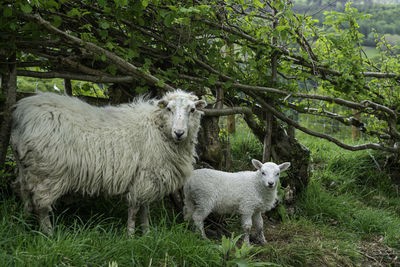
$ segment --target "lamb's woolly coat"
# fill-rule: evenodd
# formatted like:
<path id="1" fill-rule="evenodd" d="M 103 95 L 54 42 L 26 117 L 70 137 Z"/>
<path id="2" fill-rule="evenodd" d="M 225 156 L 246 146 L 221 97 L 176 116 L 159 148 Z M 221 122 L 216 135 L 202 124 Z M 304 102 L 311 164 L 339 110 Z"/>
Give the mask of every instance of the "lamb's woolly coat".
<path id="1" fill-rule="evenodd" d="M 262 230 L 262 219 L 261 214 L 273 208 L 276 204 L 278 200 L 277 187 L 280 171 L 286 170 L 290 166 L 290 162 L 280 165 L 270 162 L 263 164 L 258 161 L 258 165 L 255 164 L 253 159 L 253 164 L 259 169 L 256 171 L 247 171 L 232 173 L 209 169 L 201 169 L 195 170 L 184 186 L 185 200 L 184 212 L 186 221 L 192 218 L 204 237 L 203 220 L 212 212 L 220 214 L 237 214 L 241 215 L 245 242 L 249 243 L 249 231 L 254 222 L 258 235 L 259 242 L 265 243 L 265 239 Z"/>
<path id="2" fill-rule="evenodd" d="M 21 187 L 21 193 L 27 202 L 26 207 L 31 208 L 40 213 L 41 209 L 49 210 L 56 200 L 66 193 L 75 192 L 92 196 L 101 194 L 114 195 L 125 195 L 130 206 L 138 206 L 145 205 L 170 193 L 181 187 L 191 173 L 195 155 L 195 148 L 202 112 L 198 110 L 189 115 L 187 126 L 187 138 L 178 143 L 171 136 L 171 118 L 165 108 L 158 106 L 156 101 L 145 100 L 141 98 L 129 105 L 117 107 L 94 107 L 76 98 L 45 93 L 23 99 L 17 103 L 13 116 L 11 142 L 19 168 L 18 182 Z M 186 99 L 193 104 L 198 98 L 194 96 L 179 90 L 168 94 L 162 100 L 166 102 L 178 98 Z"/>

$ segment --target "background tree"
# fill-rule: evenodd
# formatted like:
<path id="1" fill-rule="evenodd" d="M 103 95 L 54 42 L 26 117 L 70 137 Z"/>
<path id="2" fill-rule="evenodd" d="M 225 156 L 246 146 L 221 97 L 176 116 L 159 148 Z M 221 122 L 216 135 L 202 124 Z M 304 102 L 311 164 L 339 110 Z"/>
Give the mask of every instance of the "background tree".
<path id="1" fill-rule="evenodd" d="M 251 130 L 263 143 L 268 129 L 272 128 L 271 155 L 275 161 L 291 161 L 293 166 L 285 182 L 299 190 L 307 183 L 309 154 L 307 149 L 300 145 L 294 137 L 286 134 L 285 127 L 290 126 L 316 137 L 326 139 L 343 148 L 351 150 L 374 149 L 397 156 L 400 150 L 398 144 L 400 140 L 398 55 L 392 53 L 392 46 L 383 39 L 377 44 L 382 54 L 378 61 L 370 61 L 360 48 L 364 37 L 359 32 L 359 21 L 367 17 L 347 3 L 344 12 L 333 11 L 326 13 L 326 19 L 321 27 L 311 17 L 294 14 L 290 1 L 244 1 L 236 0 L 214 1 L 164 1 L 160 0 L 68 1 L 2 1 L 0 28 L 2 50 L 11 47 L 17 51 L 17 75 L 41 78 L 59 78 L 108 84 L 107 93 L 115 102 L 126 101 L 140 93 L 149 93 L 153 96 L 161 95 L 165 91 L 178 87 L 206 96 L 234 107 L 206 110 L 208 117 L 242 113 Z M 311 130 L 288 116 L 290 112 L 310 114 L 326 117 L 349 127 L 354 126 L 371 138 L 358 145 L 350 145 L 329 135 Z M 268 115 L 273 115 L 268 126 L 264 121 Z M 342 106 L 337 112 L 330 111 L 333 106 Z M 6 60 L 2 60 L 2 67 L 11 65 Z M 361 115 L 361 119 L 353 116 L 354 112 Z M 209 131 L 212 137 L 219 131 Z"/>

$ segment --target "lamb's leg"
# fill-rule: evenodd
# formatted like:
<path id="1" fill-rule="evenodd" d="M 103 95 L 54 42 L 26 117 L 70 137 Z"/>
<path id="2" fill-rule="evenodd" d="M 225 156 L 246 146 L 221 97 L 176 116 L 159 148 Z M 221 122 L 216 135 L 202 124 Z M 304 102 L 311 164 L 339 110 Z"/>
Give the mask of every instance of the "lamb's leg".
<path id="1" fill-rule="evenodd" d="M 205 238 L 207 238 L 204 230 L 204 219 L 208 216 L 210 212 L 207 211 L 202 209 L 197 209 L 193 212 L 193 216 L 192 216 L 194 223 L 196 227 L 200 232 L 202 237 Z"/>
<path id="2" fill-rule="evenodd" d="M 147 233 L 149 230 L 149 218 L 148 220 L 149 212 L 149 205 L 147 204 L 143 204 L 145 205 L 142 205 L 139 211 L 140 215 L 140 220 L 142 228 L 142 232 L 145 233 Z"/>
<path id="3" fill-rule="evenodd" d="M 138 212 L 140 207 L 134 203 L 129 203 L 128 210 L 128 216 L 127 227 L 128 235 L 133 235 L 135 231 L 135 219 L 136 215 Z"/>
<path id="4" fill-rule="evenodd" d="M 257 236 L 257 240 L 262 244 L 265 245 L 266 243 L 265 237 L 263 231 L 263 220 L 260 212 L 258 212 L 254 214 L 252 219 L 254 224 Z"/>
<path id="5" fill-rule="evenodd" d="M 242 228 L 244 233 L 244 237 L 243 238 L 244 242 L 248 245 L 250 245 L 249 238 L 252 225 L 252 214 L 242 214 Z"/>

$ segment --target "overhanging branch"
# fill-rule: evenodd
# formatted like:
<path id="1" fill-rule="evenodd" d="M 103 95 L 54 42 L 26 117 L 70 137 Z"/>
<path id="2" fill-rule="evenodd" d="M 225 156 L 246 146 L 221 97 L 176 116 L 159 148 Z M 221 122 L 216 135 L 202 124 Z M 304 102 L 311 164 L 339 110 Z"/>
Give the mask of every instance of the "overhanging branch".
<path id="1" fill-rule="evenodd" d="M 90 42 L 86 42 L 59 29 L 55 27 L 49 22 L 45 20 L 38 14 L 22 14 L 25 18 L 38 24 L 54 34 L 59 36 L 68 42 L 82 48 L 84 48 L 98 55 L 104 55 L 109 62 L 114 64 L 121 69 L 121 70 L 143 79 L 147 81 L 148 83 L 159 86 L 169 91 L 176 89 L 165 83 L 161 83 L 161 81 L 156 77 L 150 74 L 145 73 L 139 70 L 137 67 L 121 58 L 115 54 L 94 44 Z"/>
<path id="2" fill-rule="evenodd" d="M 92 82 L 97 83 L 128 83 L 134 81 L 133 77 L 129 76 L 101 76 L 85 75 L 73 73 L 50 71 L 52 72 L 41 72 L 22 70 L 17 70 L 17 75 L 20 76 L 32 77 L 36 78 L 47 79 L 58 78 L 76 80 Z"/>
<path id="3" fill-rule="evenodd" d="M 322 138 L 334 143 L 340 147 L 348 150 L 355 151 L 368 149 L 379 150 L 385 151 L 393 153 L 400 153 L 400 148 L 389 147 L 383 146 L 379 144 L 374 143 L 370 143 L 358 145 L 354 145 L 354 146 L 343 143 L 336 139 L 331 136 L 321 133 L 313 131 L 307 128 L 302 126 L 295 121 L 287 117 L 283 114 L 279 112 L 267 103 L 260 97 L 253 92 L 248 92 L 248 95 L 252 96 L 261 106 L 273 114 L 274 116 L 300 130 L 307 134 L 317 137 Z"/>
<path id="4" fill-rule="evenodd" d="M 382 111 L 393 117 L 397 116 L 396 112 L 384 106 L 374 103 L 370 101 L 364 101 L 360 103 L 355 102 L 338 98 L 331 97 L 318 95 L 309 94 L 294 92 L 290 92 L 269 87 L 259 86 L 255 86 L 247 85 L 235 82 L 230 85 L 231 87 L 240 89 L 244 92 L 250 92 L 259 91 L 288 96 L 298 97 L 303 98 L 320 100 L 345 106 L 355 109 L 360 110 L 364 110 L 368 107 L 378 110 Z M 180 78 L 200 83 L 206 82 L 206 79 L 191 76 L 183 74 L 179 75 Z M 226 82 L 215 81 L 215 84 L 222 86 L 226 84 Z"/>

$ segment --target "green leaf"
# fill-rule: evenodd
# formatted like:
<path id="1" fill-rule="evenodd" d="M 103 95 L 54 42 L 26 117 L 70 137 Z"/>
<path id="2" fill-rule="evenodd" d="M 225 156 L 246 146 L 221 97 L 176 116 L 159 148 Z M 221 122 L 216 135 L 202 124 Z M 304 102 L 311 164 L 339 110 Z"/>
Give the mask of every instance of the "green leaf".
<path id="1" fill-rule="evenodd" d="M 52 16 L 53 18 L 52 24 L 53 26 L 58 28 L 61 24 L 62 23 L 62 19 L 61 17 L 57 15 L 54 15 Z"/>
<path id="2" fill-rule="evenodd" d="M 123 7 L 128 5 L 128 0 L 114 0 L 114 2 L 117 8 L 118 7 Z"/>
<path id="3" fill-rule="evenodd" d="M 102 29 L 106 29 L 110 28 L 110 24 L 106 21 L 103 21 L 99 23 L 99 25 Z"/>
<path id="4" fill-rule="evenodd" d="M 3 15 L 4 17 L 8 17 L 12 16 L 12 8 L 10 6 L 6 6 L 3 10 Z"/>
<path id="5" fill-rule="evenodd" d="M 109 72 L 113 75 L 116 75 L 117 69 L 118 68 L 114 65 L 109 65 L 107 68 Z"/>
<path id="6" fill-rule="evenodd" d="M 21 4 L 21 10 L 25 13 L 31 13 L 32 11 L 32 7 L 28 4 Z"/>
<path id="7" fill-rule="evenodd" d="M 144 8 L 146 8 L 148 6 L 149 2 L 149 0 L 142 0 L 141 3 Z"/>
<path id="8" fill-rule="evenodd" d="M 110 50 L 113 50 L 114 49 L 114 45 L 110 42 L 107 42 L 105 46 Z"/>
<path id="9" fill-rule="evenodd" d="M 76 8 L 74 8 L 72 9 L 67 12 L 67 16 L 70 17 L 75 17 L 73 16 L 81 17 L 81 12 Z"/>
<path id="10" fill-rule="evenodd" d="M 156 83 L 156 86 L 160 87 L 164 87 L 165 83 L 162 79 L 158 79 L 160 80 Z"/>
<path id="11" fill-rule="evenodd" d="M 146 86 L 142 87 L 139 86 L 135 88 L 135 91 L 139 94 L 143 94 L 147 92 L 148 90 L 148 88 Z"/>
<path id="12" fill-rule="evenodd" d="M 215 85 L 218 79 L 218 75 L 214 74 L 211 74 L 209 78 L 208 79 L 208 83 L 211 85 Z"/>
<path id="13" fill-rule="evenodd" d="M 128 51 L 127 58 L 130 59 L 134 58 L 139 56 L 139 54 L 136 50 L 130 49 L 128 49 Z"/>
<path id="14" fill-rule="evenodd" d="M 170 27 L 175 17 L 174 14 L 171 13 L 167 13 L 169 14 L 165 16 L 164 19 L 164 24 L 168 27 Z"/>

